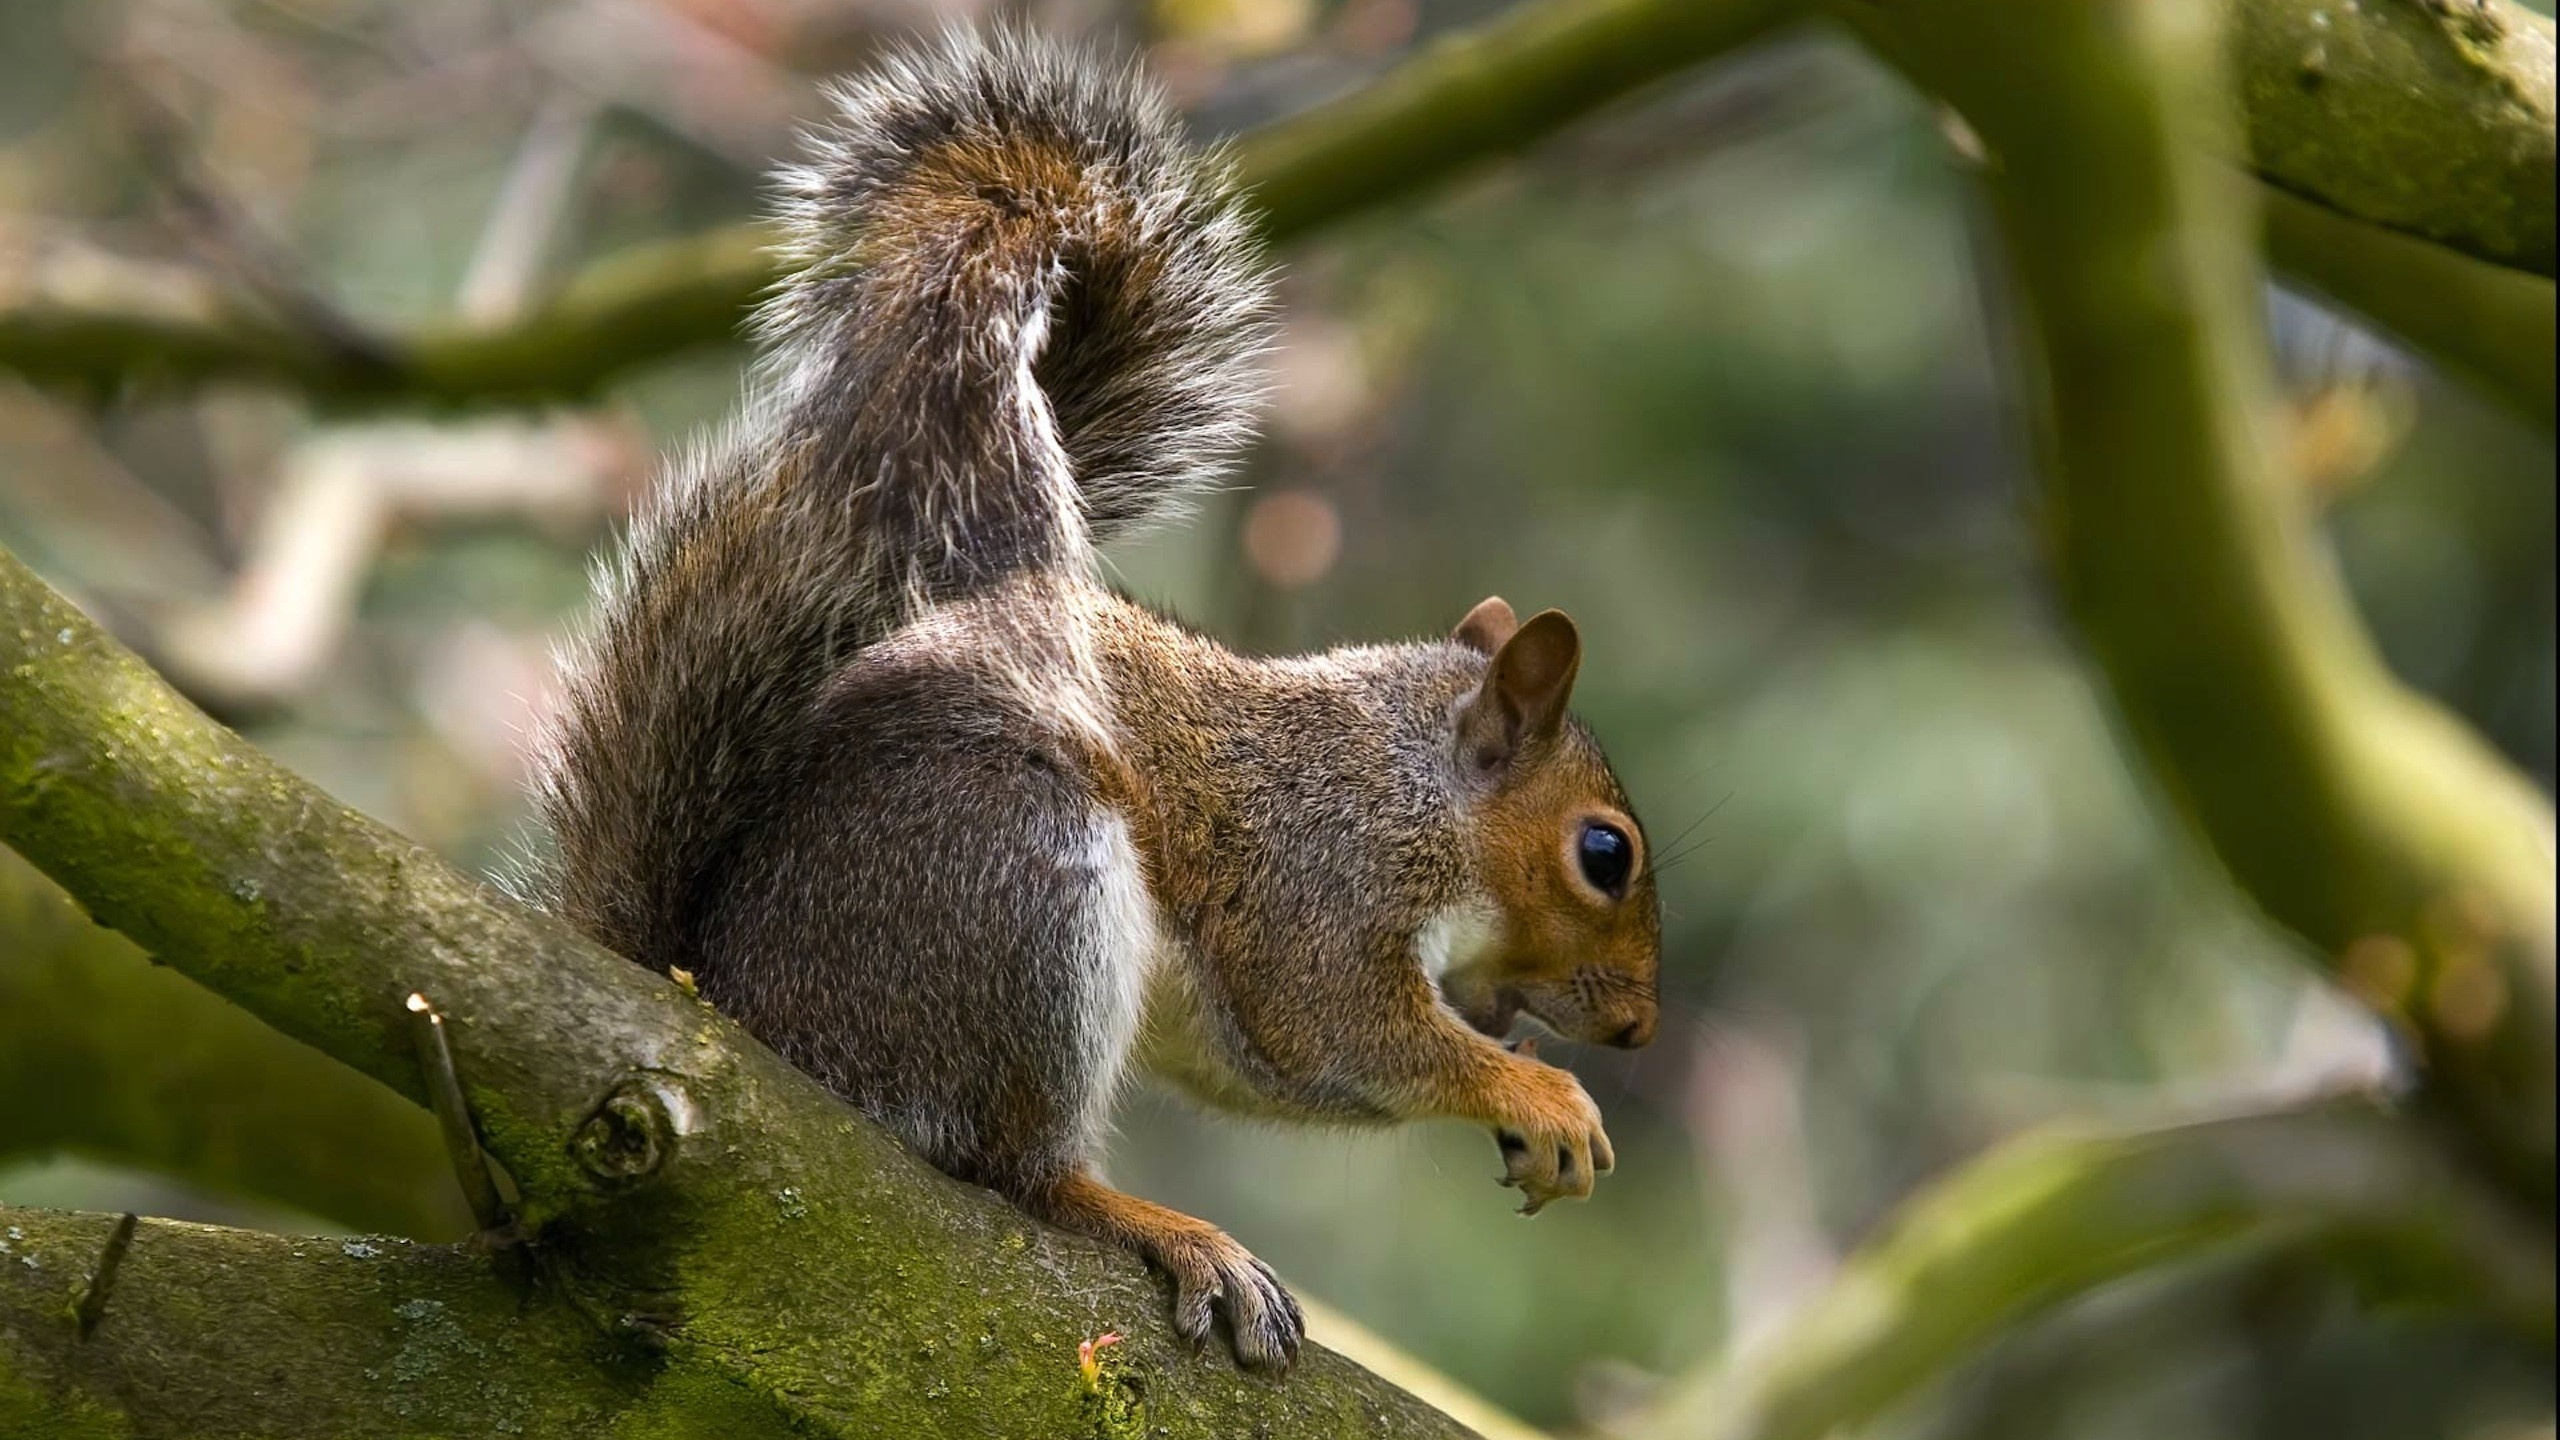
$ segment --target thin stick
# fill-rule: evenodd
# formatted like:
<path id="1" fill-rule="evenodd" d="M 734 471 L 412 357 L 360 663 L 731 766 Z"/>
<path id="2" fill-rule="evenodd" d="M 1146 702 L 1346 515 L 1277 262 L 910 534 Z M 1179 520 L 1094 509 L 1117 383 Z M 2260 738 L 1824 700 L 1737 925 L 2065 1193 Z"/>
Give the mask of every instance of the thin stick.
<path id="1" fill-rule="evenodd" d="M 95 1329 L 103 1317 L 104 1308 L 118 1269 L 129 1247 L 138 1223 L 138 1216 L 129 1212 L 121 1216 L 91 1271 L 87 1284 L 74 1307 L 74 1317 L 79 1335 L 85 1340 Z"/>
<path id="2" fill-rule="evenodd" d="M 504 1226 L 507 1217 L 472 1122 L 445 1031 L 443 1018 L 422 994 L 412 992 L 405 1003 L 413 1018 L 413 1036 L 424 1074 L 431 1107 L 439 1123 L 454 1170 L 472 1212 L 484 1233 Z"/>

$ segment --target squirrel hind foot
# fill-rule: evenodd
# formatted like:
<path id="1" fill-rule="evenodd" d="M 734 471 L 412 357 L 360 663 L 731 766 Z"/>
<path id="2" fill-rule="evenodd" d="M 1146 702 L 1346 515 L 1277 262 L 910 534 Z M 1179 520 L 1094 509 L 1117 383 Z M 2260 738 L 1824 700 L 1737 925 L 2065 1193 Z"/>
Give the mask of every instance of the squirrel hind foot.
<path id="1" fill-rule="evenodd" d="M 1171 1317 L 1175 1333 L 1198 1349 L 1206 1344 L 1217 1321 L 1223 1320 L 1239 1366 L 1272 1377 L 1284 1375 L 1296 1365 L 1305 1336 L 1304 1316 L 1297 1302 L 1270 1268 L 1229 1235 L 1206 1222 L 1112 1188 L 1085 1170 L 1016 1197 L 1025 1210 L 1059 1227 L 1129 1250 L 1166 1274 L 1174 1284 Z"/>

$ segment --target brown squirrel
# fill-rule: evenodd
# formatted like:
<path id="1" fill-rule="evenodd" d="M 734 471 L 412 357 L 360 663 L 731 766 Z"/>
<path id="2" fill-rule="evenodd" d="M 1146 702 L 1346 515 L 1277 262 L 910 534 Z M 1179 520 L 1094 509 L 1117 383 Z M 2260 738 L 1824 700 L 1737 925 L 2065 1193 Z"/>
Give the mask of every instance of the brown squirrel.
<path id="1" fill-rule="evenodd" d="M 1596 1106 L 1573 1076 L 1501 1041 L 1523 1012 L 1565 1036 L 1629 1047 L 1655 1030 L 1660 917 L 1642 832 L 1595 741 L 1565 710 L 1581 649 L 1571 620 L 1483 601 L 1442 641 L 1347 648 L 1298 659 L 1243 657 L 1102 587 L 1095 551 L 1209 483 L 1249 438 L 1270 281 L 1226 169 L 1190 150 L 1165 103 L 1127 71 L 1023 37 L 997 36 L 912 50 L 832 95 L 839 112 L 782 180 L 787 278 L 758 318 L 765 366 L 728 433 L 673 467 L 599 585 L 599 620 L 564 663 L 564 696 L 537 749 L 537 801 L 557 845 L 533 892 L 600 941 L 654 970 L 689 970 L 701 994 L 950 1174 L 996 1189 L 1035 1217 L 1132 1249 L 1171 1275 L 1176 1330 L 1200 1344 L 1220 1312 L 1247 1367 L 1285 1371 L 1303 1335 L 1298 1307 L 1268 1269 L 1218 1228 L 1110 1188 L 1093 1170 L 1115 1088 L 1142 1068 L 1219 1107 L 1334 1124 L 1449 1116 L 1493 1127 L 1527 1211 L 1588 1192 L 1614 1161 Z"/>

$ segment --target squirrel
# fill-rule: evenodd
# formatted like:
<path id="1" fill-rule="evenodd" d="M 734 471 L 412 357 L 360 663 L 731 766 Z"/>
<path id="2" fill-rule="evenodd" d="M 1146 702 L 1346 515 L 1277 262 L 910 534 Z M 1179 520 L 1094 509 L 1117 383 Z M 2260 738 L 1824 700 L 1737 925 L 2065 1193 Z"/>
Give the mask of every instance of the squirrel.
<path id="1" fill-rule="evenodd" d="M 559 699 L 534 745 L 534 799 L 553 849 L 524 887 L 596 940 L 654 971 L 687 970 L 699 994 L 948 1174 L 993 1189 L 1036 1218 L 1136 1252 L 1170 1277 L 1175 1330 L 1198 1347 L 1222 1318 L 1242 1366 L 1285 1373 L 1304 1334 L 1299 1307 L 1267 1267 L 1217 1227 L 1111 1188 L 1094 1169 L 1116 1087 L 1143 1069 L 1215 1107 L 1322 1124 L 1450 1117 L 1492 1128 L 1525 1210 L 1588 1193 L 1615 1161 L 1597 1107 L 1574 1076 L 1503 1040 L 1523 1013 L 1567 1038 L 1642 1046 L 1655 1032 L 1660 915 L 1643 831 L 1593 736 L 1566 710 L 1582 647 L 1572 620 L 1484 600 L 1446 638 L 1278 659 L 1244 656 L 1101 585 L 1095 552 L 1210 485 L 1250 438 L 1271 301 L 1269 272 L 1229 167 L 1189 145 L 1167 103 L 1131 70 L 1019 33 L 925 41 L 829 93 L 836 112 L 778 179 L 785 273 L 754 324 L 763 360 L 728 431 L 671 464 L 598 580 L 594 620 L 564 652 Z"/>

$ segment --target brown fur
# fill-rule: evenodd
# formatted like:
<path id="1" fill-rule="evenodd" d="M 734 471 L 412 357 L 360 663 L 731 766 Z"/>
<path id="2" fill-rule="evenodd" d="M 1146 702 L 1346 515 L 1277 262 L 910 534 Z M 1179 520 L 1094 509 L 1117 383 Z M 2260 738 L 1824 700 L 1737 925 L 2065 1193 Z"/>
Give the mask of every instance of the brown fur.
<path id="1" fill-rule="evenodd" d="M 1588 1192 L 1613 1161 L 1596 1107 L 1570 1075 L 1500 1041 L 1519 1013 L 1581 1040 L 1639 1045 L 1652 1033 L 1658 918 L 1639 831 L 1598 747 L 1565 710 L 1582 649 L 1570 620 L 1479 605 L 1452 639 L 1273 660 L 1239 656 L 1099 587 L 1092 550 L 1203 484 L 1246 434 L 1266 281 L 1220 172 L 1192 156 L 1156 99 L 1093 62 L 1015 38 L 899 58 L 856 90 L 786 185 L 793 274 L 764 318 L 767 376 L 727 443 L 676 468 L 606 579 L 596 630 L 566 659 L 567 703 L 542 745 L 540 798 L 558 848 L 525 888 L 642 964 L 692 971 L 704 995 L 953 1175 L 996 1188 L 1038 1216 L 1143 1253 L 1173 1278 L 1177 1329 L 1198 1340 L 1221 1313 L 1247 1366 L 1286 1369 L 1303 1325 L 1270 1271 L 1213 1227 L 1108 1189 L 1091 1168 L 1122 1075 L 1146 1067 L 1212 1104 L 1308 1121 L 1369 1123 L 1442 1115 L 1494 1127 L 1529 1208 Z M 1614 897 L 1581 879 L 1576 837 L 1596 817 L 1637 845 L 1635 877 Z"/>

